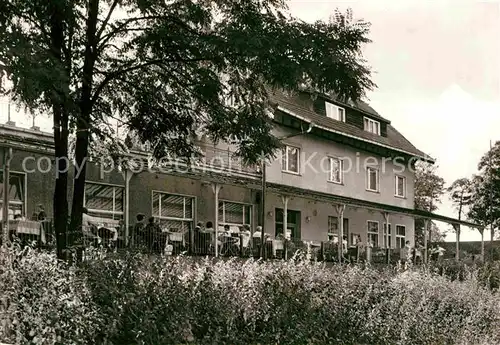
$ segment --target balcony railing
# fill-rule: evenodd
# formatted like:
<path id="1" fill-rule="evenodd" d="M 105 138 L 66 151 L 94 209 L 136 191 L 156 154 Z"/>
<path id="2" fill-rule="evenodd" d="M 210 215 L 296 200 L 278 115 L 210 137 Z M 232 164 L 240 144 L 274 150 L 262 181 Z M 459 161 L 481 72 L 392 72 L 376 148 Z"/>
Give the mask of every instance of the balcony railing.
<path id="1" fill-rule="evenodd" d="M 190 164 L 190 168 L 196 171 L 196 170 L 235 174 L 248 175 L 253 176 L 260 175 L 260 170 L 258 165 L 251 165 L 245 164 L 241 158 L 237 156 L 235 152 L 229 149 L 223 149 L 217 148 L 212 145 L 198 144 L 201 152 L 201 156 L 191 157 Z M 188 159 L 184 157 L 169 156 L 156 161 L 152 160 L 148 163 L 151 167 L 155 167 L 164 172 L 169 172 L 173 171 L 186 172 L 188 167 Z M 136 150 L 143 153 L 147 153 L 149 151 L 141 150 Z"/>
<path id="2" fill-rule="evenodd" d="M 259 174 L 260 171 L 257 165 L 246 165 L 240 157 L 236 156 L 235 152 L 228 149 L 220 149 L 210 145 L 199 145 L 203 153 L 203 157 L 200 159 L 199 164 L 217 169 L 233 172 L 238 172 L 250 174 Z"/>

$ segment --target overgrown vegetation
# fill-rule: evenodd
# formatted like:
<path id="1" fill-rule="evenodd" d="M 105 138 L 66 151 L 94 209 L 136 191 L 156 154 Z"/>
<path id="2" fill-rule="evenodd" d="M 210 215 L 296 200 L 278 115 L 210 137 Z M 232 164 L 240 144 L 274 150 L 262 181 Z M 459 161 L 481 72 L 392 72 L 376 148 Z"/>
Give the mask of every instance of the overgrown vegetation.
<path id="1" fill-rule="evenodd" d="M 0 253 L 0 285 L 3 297 L 0 309 L 0 341 L 15 344 L 297 344 L 499 344 L 500 340 L 498 307 L 500 298 L 494 291 L 484 287 L 479 278 L 499 270 L 492 266 L 479 272 L 463 268 L 465 274 L 453 281 L 439 274 L 414 271 L 400 272 L 393 269 L 373 270 L 369 268 L 336 266 L 328 267 L 305 261 L 294 262 L 214 261 L 183 257 L 155 258 L 133 255 L 104 257 L 85 262 L 81 268 L 64 268 L 49 254 L 10 251 Z M 444 267 L 441 273 L 451 271 Z"/>

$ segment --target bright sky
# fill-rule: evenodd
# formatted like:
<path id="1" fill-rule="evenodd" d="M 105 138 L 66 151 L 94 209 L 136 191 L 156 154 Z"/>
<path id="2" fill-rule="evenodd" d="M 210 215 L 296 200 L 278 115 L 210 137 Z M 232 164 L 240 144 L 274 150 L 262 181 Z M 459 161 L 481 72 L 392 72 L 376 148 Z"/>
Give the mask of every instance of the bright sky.
<path id="1" fill-rule="evenodd" d="M 356 18 L 362 18 L 372 23 L 371 34 L 372 43 L 366 48 L 365 57 L 376 72 L 374 79 L 379 88 L 369 94 L 370 104 L 385 117 L 417 147 L 437 159 L 440 174 L 448 184 L 458 178 L 471 175 L 476 172 L 479 159 L 489 148 L 489 140 L 500 140 L 498 132 L 500 125 L 500 0 L 381 0 L 307 1 L 291 0 L 290 5 L 291 13 L 307 21 L 327 19 L 337 6 L 341 9 L 352 8 Z M 445 196 L 438 213 L 454 217 L 458 216 Z M 463 230 L 462 240 L 480 240 L 479 232 Z M 31 126 L 30 117 L 22 114 L 13 119 L 20 125 Z M 37 118 L 37 125 L 47 130 L 51 128 L 49 119 Z M 6 121 L 6 106 L 0 104 L 0 121 Z M 443 231 L 449 228 L 446 224 L 437 223 Z M 446 239 L 454 241 L 454 233 L 450 233 Z M 489 239 L 489 233 L 485 231 L 485 239 Z"/>
<path id="2" fill-rule="evenodd" d="M 459 178 L 476 173 L 478 160 L 489 148 L 489 140 L 499 140 L 500 116 L 500 0 L 483 1 L 473 0 L 413 0 L 294 1 L 289 5 L 293 13 L 307 21 L 327 18 L 337 7 L 341 9 L 352 7 L 355 18 L 364 19 L 372 23 L 371 32 L 372 43 L 366 48 L 365 57 L 376 72 L 374 79 L 379 88 L 369 94 L 370 104 L 385 117 L 417 147 L 437 159 L 438 171 L 448 184 Z M 444 215 L 458 217 L 446 195 L 438 212 Z M 464 229 L 462 240 L 481 240 L 478 232 Z M 443 231 L 450 228 L 447 224 L 437 223 Z M 454 240 L 455 234 L 449 233 L 446 240 Z M 485 230 L 485 239 L 489 239 L 490 233 Z"/>

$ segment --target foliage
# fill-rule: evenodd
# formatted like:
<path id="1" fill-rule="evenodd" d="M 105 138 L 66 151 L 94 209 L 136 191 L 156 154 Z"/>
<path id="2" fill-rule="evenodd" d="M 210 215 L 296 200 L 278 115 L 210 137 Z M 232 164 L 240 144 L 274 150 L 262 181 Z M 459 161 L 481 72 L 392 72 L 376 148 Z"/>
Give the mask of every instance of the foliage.
<path id="1" fill-rule="evenodd" d="M 377 269 L 343 266 L 326 267 L 322 264 L 303 261 L 292 262 L 214 261 L 207 259 L 176 257 L 163 258 L 133 255 L 109 256 L 88 261 L 79 269 L 64 270 L 48 255 L 31 252 L 19 257 L 12 252 L 3 254 L 2 260 L 15 262 L 0 272 L 0 286 L 8 290 L 0 311 L 6 318 L 19 317 L 24 323 L 0 325 L 0 341 L 15 341 L 6 331 L 25 336 L 32 329 L 37 337 L 50 319 L 66 320 L 53 325 L 44 344 L 97 344 L 258 344 L 473 344 L 500 343 L 500 318 L 497 312 L 499 296 L 483 288 L 472 270 L 453 281 L 434 273 L 414 271 L 399 272 L 391 269 Z M 63 309 L 54 294 L 40 294 L 55 284 L 62 284 L 78 302 Z M 58 342 L 53 340 L 53 334 L 62 334 Z M 11 287 L 3 282 L 17 282 Z M 31 314 L 24 312 L 29 305 Z M 443 268 L 441 273 L 453 271 Z M 28 343 L 19 339 L 16 343 Z"/>
<path id="2" fill-rule="evenodd" d="M 494 229 L 498 229 L 500 220 L 500 142 L 496 142 L 494 146 L 487 152 L 483 155 L 478 164 L 479 174 L 472 177 L 474 193 L 471 201 L 471 205 L 468 213 L 468 217 L 478 223 L 487 226 L 493 223 Z M 494 234 L 491 235 L 493 239 Z"/>
<path id="3" fill-rule="evenodd" d="M 449 194 L 452 202 L 459 214 L 459 219 L 461 219 L 466 210 L 465 208 L 471 204 L 473 195 L 473 188 L 472 181 L 467 178 L 461 178 L 454 181 L 446 190 Z"/>
<path id="4" fill-rule="evenodd" d="M 425 210 L 431 212 L 437 210 L 438 206 L 441 202 L 441 198 L 445 191 L 444 187 L 445 183 L 444 179 L 437 174 L 437 167 L 426 163 L 419 162 L 416 165 L 414 190 L 415 209 Z M 423 243 L 424 241 L 424 223 L 423 219 L 415 219 L 415 236 L 416 242 Z M 439 229 L 434 223 L 431 227 L 432 233 L 431 240 L 435 241 L 439 241 L 442 236 L 440 233 Z"/>
<path id="5" fill-rule="evenodd" d="M 89 344 L 93 342 L 97 335 L 96 331 L 101 327 L 99 316 L 99 308 L 92 300 L 91 292 L 83 277 L 78 275 L 76 268 L 68 268 L 57 262 L 55 255 L 38 253 L 28 248 L 23 251 L 1 247 L 0 252 L 0 290 L 2 290 L 0 308 L 0 343 L 19 344 Z"/>

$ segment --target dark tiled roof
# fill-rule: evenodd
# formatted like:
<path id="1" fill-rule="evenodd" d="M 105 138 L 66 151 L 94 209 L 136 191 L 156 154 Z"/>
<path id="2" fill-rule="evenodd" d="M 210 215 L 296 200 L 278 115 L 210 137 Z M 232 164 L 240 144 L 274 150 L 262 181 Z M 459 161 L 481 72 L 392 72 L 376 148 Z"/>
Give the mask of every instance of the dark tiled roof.
<path id="1" fill-rule="evenodd" d="M 365 102 L 360 100 L 358 101 L 349 101 L 348 103 L 342 102 L 337 99 L 335 95 L 321 94 L 321 96 L 328 100 L 332 101 L 332 102 L 345 107 L 351 108 L 366 114 L 375 119 L 377 119 L 385 122 L 390 123 L 390 121 L 382 116 L 374 109 L 370 105 Z"/>
<path id="2" fill-rule="evenodd" d="M 326 128 L 329 130 L 340 132 L 348 136 L 354 137 L 390 148 L 396 151 L 400 151 L 406 153 L 433 161 L 433 159 L 423 152 L 419 150 L 391 125 L 387 123 L 387 137 L 374 134 L 363 130 L 353 125 L 332 119 L 317 113 L 312 110 L 307 108 L 302 97 L 299 99 L 297 95 L 292 94 L 288 95 L 280 91 L 274 91 L 269 93 L 271 102 L 276 104 L 287 110 L 293 114 L 305 118 L 313 123 L 317 126 Z"/>

